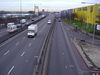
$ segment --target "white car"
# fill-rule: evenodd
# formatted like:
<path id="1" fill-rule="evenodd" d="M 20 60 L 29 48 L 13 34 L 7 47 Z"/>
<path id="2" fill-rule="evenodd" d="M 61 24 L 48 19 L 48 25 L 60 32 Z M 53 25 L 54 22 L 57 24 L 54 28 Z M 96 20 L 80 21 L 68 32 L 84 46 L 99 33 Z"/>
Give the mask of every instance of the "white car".
<path id="1" fill-rule="evenodd" d="M 46 23 L 51 24 L 51 20 L 47 20 L 49 21 Z"/>

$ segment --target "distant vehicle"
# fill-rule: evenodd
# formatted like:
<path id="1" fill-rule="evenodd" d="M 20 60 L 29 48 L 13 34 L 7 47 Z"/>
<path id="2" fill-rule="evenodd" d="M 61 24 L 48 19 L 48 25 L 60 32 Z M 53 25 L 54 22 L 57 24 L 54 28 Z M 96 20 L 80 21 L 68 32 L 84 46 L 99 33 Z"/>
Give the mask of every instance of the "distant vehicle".
<path id="1" fill-rule="evenodd" d="M 37 24 L 30 24 L 32 25 L 28 26 L 28 34 L 27 32 L 28 37 L 33 37 L 37 35 L 37 32 L 38 28 Z"/>
<path id="2" fill-rule="evenodd" d="M 58 22 L 61 22 L 61 19 L 59 17 Z"/>
<path id="3" fill-rule="evenodd" d="M 17 26 L 13 23 L 8 23 L 7 26 L 7 31 L 10 33 L 12 33 L 18 30 Z"/>
<path id="4" fill-rule="evenodd" d="M 43 17 L 45 17 L 45 15 L 40 16 Z"/>
<path id="5" fill-rule="evenodd" d="M 51 24 L 51 20 L 47 20 L 49 21 L 46 23 Z"/>
<path id="6" fill-rule="evenodd" d="M 26 19 L 21 19 L 23 20 L 20 20 L 21 25 L 22 24 L 26 23 Z"/>
<path id="7" fill-rule="evenodd" d="M 34 21 L 34 19 L 31 20 Z"/>
<path id="8" fill-rule="evenodd" d="M 30 23 L 31 22 L 28 22 L 24 23 L 28 26 Z"/>
<path id="9" fill-rule="evenodd" d="M 17 28 L 23 27 L 22 26 L 22 24 L 16 24 Z"/>

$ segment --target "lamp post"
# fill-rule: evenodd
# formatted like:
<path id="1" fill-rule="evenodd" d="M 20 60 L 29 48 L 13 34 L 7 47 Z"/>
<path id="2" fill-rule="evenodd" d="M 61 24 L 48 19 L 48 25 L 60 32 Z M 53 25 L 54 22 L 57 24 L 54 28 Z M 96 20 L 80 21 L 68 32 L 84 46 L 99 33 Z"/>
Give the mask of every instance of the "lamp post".
<path id="1" fill-rule="evenodd" d="M 21 27 L 22 25 L 21 21 L 22 19 L 22 0 L 20 0 L 20 16 L 21 14 L 20 19 Z"/>

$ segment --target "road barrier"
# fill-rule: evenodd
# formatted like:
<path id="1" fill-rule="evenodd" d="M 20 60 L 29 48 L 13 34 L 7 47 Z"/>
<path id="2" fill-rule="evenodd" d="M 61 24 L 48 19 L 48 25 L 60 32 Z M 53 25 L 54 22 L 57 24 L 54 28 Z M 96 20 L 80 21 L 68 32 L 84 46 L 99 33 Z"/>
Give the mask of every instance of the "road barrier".
<path id="1" fill-rule="evenodd" d="M 33 75 L 47 75 L 47 71 L 48 63 L 49 59 L 48 61 L 49 55 L 49 54 L 51 43 L 51 39 L 54 31 L 55 25 L 55 21 L 56 23 L 55 17 L 53 21 L 53 22 L 49 31 L 48 32 L 48 36 L 47 34 L 45 40 L 41 49 L 41 51 L 37 60 L 37 65 L 35 65 L 33 73 Z"/>

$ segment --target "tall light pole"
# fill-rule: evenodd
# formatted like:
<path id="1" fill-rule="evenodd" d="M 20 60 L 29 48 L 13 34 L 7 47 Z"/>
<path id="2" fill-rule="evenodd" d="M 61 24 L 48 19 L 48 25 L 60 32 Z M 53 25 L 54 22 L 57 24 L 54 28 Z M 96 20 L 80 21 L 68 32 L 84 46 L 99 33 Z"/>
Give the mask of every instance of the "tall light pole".
<path id="1" fill-rule="evenodd" d="M 21 27 L 22 25 L 21 21 L 22 19 L 22 0 L 20 0 L 20 16 L 21 14 L 20 19 Z"/>

